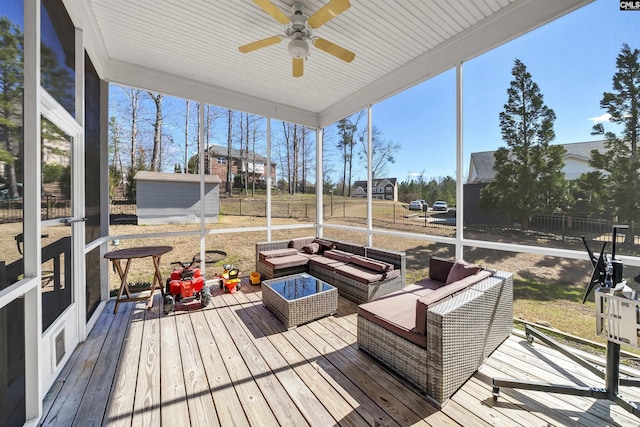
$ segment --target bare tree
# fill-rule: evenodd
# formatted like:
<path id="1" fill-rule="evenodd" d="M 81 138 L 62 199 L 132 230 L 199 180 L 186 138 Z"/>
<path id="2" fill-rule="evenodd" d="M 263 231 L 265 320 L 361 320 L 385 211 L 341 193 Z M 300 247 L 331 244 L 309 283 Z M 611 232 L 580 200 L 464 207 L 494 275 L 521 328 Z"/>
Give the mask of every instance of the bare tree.
<path id="1" fill-rule="evenodd" d="M 131 88 L 121 88 L 129 100 L 130 118 L 131 127 L 130 128 L 130 166 L 133 170 L 137 162 L 136 159 L 138 132 L 138 122 L 140 111 L 140 99 L 143 92 L 142 90 Z"/>
<path id="2" fill-rule="evenodd" d="M 162 112 L 162 106 L 163 94 L 155 94 L 151 92 L 147 92 L 150 97 L 155 103 L 156 111 L 154 126 L 153 146 L 150 170 L 155 171 L 161 171 L 161 151 L 162 123 L 163 119 Z"/>
<path id="3" fill-rule="evenodd" d="M 189 130 L 189 124 L 190 104 L 190 100 L 186 99 L 185 116 L 185 138 L 184 161 L 184 174 L 190 173 L 188 171 L 188 152 Z"/>
<path id="4" fill-rule="evenodd" d="M 124 171 L 121 155 L 121 150 L 122 130 L 120 124 L 115 116 L 112 116 L 109 123 L 110 147 L 109 147 L 112 160 L 110 167 L 110 176 L 112 185 L 117 186 L 122 184 Z"/>
<path id="5" fill-rule="evenodd" d="M 232 193 L 232 185 L 231 181 L 232 171 L 232 142 L 233 120 L 233 110 L 229 109 L 227 111 L 228 123 L 228 127 L 227 142 L 228 146 L 227 159 L 227 192 L 230 197 Z"/>
<path id="6" fill-rule="evenodd" d="M 371 170 L 373 179 L 381 178 L 388 173 L 389 164 L 395 163 L 395 157 L 401 147 L 400 145 L 391 141 L 384 140 L 382 133 L 376 126 L 372 126 L 372 159 Z M 366 164 L 368 156 L 368 138 L 367 131 L 365 128 L 361 133 L 359 140 L 361 144 L 361 149 L 359 153 L 359 158 Z"/>
<path id="7" fill-rule="evenodd" d="M 299 147 L 300 143 L 299 126 L 295 124 L 286 122 L 282 122 L 283 127 L 284 145 L 284 160 L 281 155 L 281 162 L 284 166 L 287 177 L 288 185 L 288 190 L 291 195 L 295 194 L 297 189 L 298 179 Z"/>
<path id="8" fill-rule="evenodd" d="M 339 121 L 337 125 L 340 139 L 337 145 L 338 148 L 342 150 L 343 162 L 343 180 L 342 195 L 345 196 L 345 189 L 348 193 L 350 197 L 353 163 L 353 153 L 355 142 L 355 136 L 358 128 L 358 124 L 364 115 L 363 111 L 358 112 L 358 113 Z"/>

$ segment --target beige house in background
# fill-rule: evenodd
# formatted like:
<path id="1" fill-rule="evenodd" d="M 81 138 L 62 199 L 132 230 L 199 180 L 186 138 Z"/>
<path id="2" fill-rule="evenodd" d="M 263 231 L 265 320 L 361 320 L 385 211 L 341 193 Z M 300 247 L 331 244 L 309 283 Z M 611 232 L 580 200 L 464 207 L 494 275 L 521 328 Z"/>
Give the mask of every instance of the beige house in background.
<path id="1" fill-rule="evenodd" d="M 494 151 L 471 153 L 468 178 L 463 187 L 464 196 L 464 221 L 466 225 L 477 224 L 491 225 L 504 224 L 506 219 L 499 212 L 488 212 L 480 207 L 480 196 L 482 189 L 495 179 L 496 173 L 494 169 L 495 162 Z M 594 141 L 562 144 L 566 151 L 563 158 L 564 163 L 563 171 L 567 180 L 574 180 L 579 178 L 582 174 L 596 170 L 589 165 L 589 160 L 591 156 L 591 151 L 595 149 L 604 153 L 604 140 Z"/>
<path id="2" fill-rule="evenodd" d="M 374 199 L 398 201 L 398 186 L 396 178 L 373 179 L 372 198 Z M 363 181 L 358 181 L 354 182 L 351 193 L 351 197 L 362 198 L 366 198 L 367 194 L 367 180 Z"/>
<path id="3" fill-rule="evenodd" d="M 603 153 L 604 151 L 604 140 L 599 141 L 579 142 L 560 145 L 566 149 L 566 152 L 563 159 L 564 163 L 563 171 L 567 180 L 573 180 L 577 179 L 584 173 L 596 170 L 589 165 L 589 160 L 591 156 L 591 151 L 595 149 Z M 494 151 L 471 153 L 468 178 L 466 184 L 472 184 L 489 183 L 495 179 L 495 172 L 494 168 L 495 162 Z"/>

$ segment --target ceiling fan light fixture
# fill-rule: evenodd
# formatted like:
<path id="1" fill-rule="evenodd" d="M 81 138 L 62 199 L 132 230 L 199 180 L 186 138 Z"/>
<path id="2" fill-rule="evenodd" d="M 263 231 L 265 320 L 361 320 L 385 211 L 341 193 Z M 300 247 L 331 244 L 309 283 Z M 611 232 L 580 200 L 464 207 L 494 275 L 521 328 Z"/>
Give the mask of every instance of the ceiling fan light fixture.
<path id="1" fill-rule="evenodd" d="M 296 59 L 306 59 L 307 55 L 308 55 L 309 47 L 307 43 L 304 39 L 298 38 L 294 38 L 289 42 L 288 47 L 289 54 Z"/>

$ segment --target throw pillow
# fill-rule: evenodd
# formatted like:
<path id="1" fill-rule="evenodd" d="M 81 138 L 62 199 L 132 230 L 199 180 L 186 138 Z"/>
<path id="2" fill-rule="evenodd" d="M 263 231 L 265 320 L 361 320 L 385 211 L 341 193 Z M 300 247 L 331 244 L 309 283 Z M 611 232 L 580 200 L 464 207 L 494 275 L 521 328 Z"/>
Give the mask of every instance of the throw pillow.
<path id="1" fill-rule="evenodd" d="M 481 270 L 481 267 L 476 265 L 470 264 L 464 261 L 460 260 L 455 262 L 448 274 L 445 284 L 448 285 L 462 279 L 475 274 Z"/>
<path id="2" fill-rule="evenodd" d="M 384 272 L 389 271 L 394 269 L 394 266 L 391 264 L 369 258 L 357 255 L 353 255 L 350 259 L 351 263 L 364 267 L 377 272 Z"/>
<path id="3" fill-rule="evenodd" d="M 318 253 L 320 249 L 320 245 L 317 243 L 311 243 L 302 247 L 302 251 L 308 254 L 314 254 Z"/>
<path id="4" fill-rule="evenodd" d="M 302 237 L 304 238 L 295 238 L 290 241 L 288 245 L 289 248 L 293 248 L 299 251 L 302 251 L 302 247 L 309 243 L 310 238 L 306 238 Z"/>
<path id="5" fill-rule="evenodd" d="M 324 253 L 326 251 L 334 249 L 332 242 L 325 240 L 316 238 L 313 242 L 319 244 L 320 248 L 318 252 L 320 253 Z"/>

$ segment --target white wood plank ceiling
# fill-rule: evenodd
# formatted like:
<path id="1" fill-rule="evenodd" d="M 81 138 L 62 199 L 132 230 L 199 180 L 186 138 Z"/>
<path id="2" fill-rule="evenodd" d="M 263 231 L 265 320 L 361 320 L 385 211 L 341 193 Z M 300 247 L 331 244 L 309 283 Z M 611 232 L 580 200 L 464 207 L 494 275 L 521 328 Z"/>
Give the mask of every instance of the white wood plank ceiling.
<path id="1" fill-rule="evenodd" d="M 64 0 L 73 15 L 80 17 L 89 51 L 103 77 L 114 82 L 157 91 L 316 127 L 325 126 L 342 117 L 407 88 L 590 2 L 586 0 L 353 0 L 350 8 L 314 31 L 316 35 L 353 51 L 357 55 L 351 63 L 346 63 L 312 46 L 301 78 L 292 77 L 291 58 L 287 50 L 288 40 L 245 54 L 238 52 L 238 46 L 284 32 L 284 27 L 250 0 Z M 311 15 L 329 0 L 304 0 L 305 14 Z M 273 0 L 274 4 L 289 16 L 293 0 Z"/>

